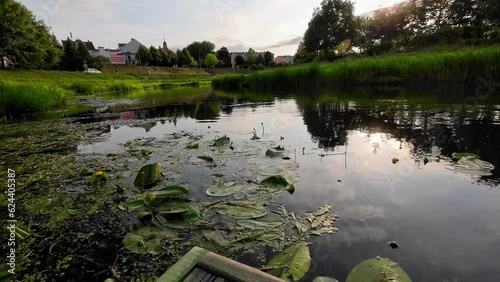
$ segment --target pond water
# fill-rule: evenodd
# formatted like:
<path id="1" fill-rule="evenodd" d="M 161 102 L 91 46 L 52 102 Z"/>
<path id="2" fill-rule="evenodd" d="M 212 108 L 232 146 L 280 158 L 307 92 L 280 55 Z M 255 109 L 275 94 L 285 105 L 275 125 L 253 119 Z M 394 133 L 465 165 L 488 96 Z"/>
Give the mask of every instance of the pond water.
<path id="1" fill-rule="evenodd" d="M 303 281 L 311 281 L 317 276 L 328 276 L 344 281 L 352 268 L 362 261 L 378 256 L 389 258 L 399 264 L 414 281 L 500 281 L 499 259 L 500 251 L 500 169 L 470 170 L 457 168 L 457 160 L 452 154 L 464 152 L 476 154 L 483 160 L 498 168 L 500 164 L 500 104 L 474 105 L 464 104 L 464 99 L 444 100 L 422 96 L 410 97 L 399 92 L 370 98 L 354 98 L 332 91 L 324 91 L 313 96 L 270 94 L 228 94 L 201 88 L 182 90 L 178 93 L 155 92 L 108 97 L 91 105 L 101 110 L 73 116 L 71 122 L 86 124 L 108 122 L 100 134 L 100 141 L 92 144 L 83 143 L 78 146 L 78 154 L 83 155 L 94 153 L 109 154 L 121 149 L 123 143 L 142 137 L 162 138 L 167 133 L 184 131 L 213 136 L 228 135 L 234 143 L 250 139 L 255 131 L 262 140 L 274 141 L 286 148 L 290 155 L 300 166 L 297 171 L 300 176 L 293 195 L 286 194 L 275 201 L 298 214 L 313 211 L 326 204 L 330 204 L 339 216 L 336 226 L 341 230 L 334 234 L 315 238 L 310 248 L 313 259 L 310 271 Z M 133 127 L 125 124 L 124 120 L 146 120 L 154 118 L 152 122 Z M 259 265 L 250 255 L 240 259 L 246 263 Z M 400 248 L 394 250 L 387 244 L 396 240 Z M 108 126 L 110 121 L 117 121 L 117 125 Z"/>

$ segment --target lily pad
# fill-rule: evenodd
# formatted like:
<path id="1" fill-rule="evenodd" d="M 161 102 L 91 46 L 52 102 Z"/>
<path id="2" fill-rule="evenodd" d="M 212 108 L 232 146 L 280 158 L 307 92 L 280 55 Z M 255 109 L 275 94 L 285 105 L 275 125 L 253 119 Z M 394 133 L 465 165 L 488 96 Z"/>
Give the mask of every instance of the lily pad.
<path id="1" fill-rule="evenodd" d="M 134 182 L 135 185 L 141 187 L 145 187 L 153 185 L 160 180 L 162 171 L 162 167 L 160 163 L 155 163 L 153 164 L 147 165 L 141 168 Z"/>
<path id="2" fill-rule="evenodd" d="M 464 158 L 471 159 L 480 159 L 480 156 L 476 154 L 463 152 L 459 152 L 461 153 L 453 153 L 452 156 L 458 160 L 460 160 Z"/>
<path id="3" fill-rule="evenodd" d="M 405 282 L 411 282 L 410 278 L 402 268 L 396 263 L 390 260 L 391 259 L 377 257 L 363 262 L 357 265 L 350 273 L 347 278 L 346 282 L 388 282 L 392 281 Z"/>
<path id="4" fill-rule="evenodd" d="M 177 232 L 168 228 L 162 227 L 145 227 L 134 231 L 130 232 L 125 236 L 123 241 L 125 246 L 129 251 L 140 254 L 147 254 L 147 253 L 155 255 L 160 254 L 162 249 L 162 238 L 169 238 L 174 239 L 178 237 Z"/>
<path id="5" fill-rule="evenodd" d="M 229 240 L 225 239 L 227 238 L 227 235 L 224 233 L 220 231 L 216 230 L 209 230 L 211 231 L 207 231 L 203 232 L 204 237 L 208 240 L 216 244 L 221 247 L 226 247 L 230 246 L 233 242 Z"/>
<path id="6" fill-rule="evenodd" d="M 470 157 L 463 157 L 456 163 L 451 164 L 446 166 L 446 168 L 455 172 L 476 176 L 488 176 L 492 175 L 491 171 L 495 169 L 494 165 L 488 162 L 479 159 L 474 157 L 468 156 Z"/>
<path id="7" fill-rule="evenodd" d="M 199 156 L 198 158 L 203 160 L 207 162 L 214 162 L 214 159 L 212 157 L 208 156 Z"/>
<path id="8" fill-rule="evenodd" d="M 260 184 L 263 185 L 270 187 L 285 187 L 289 185 L 289 183 L 286 179 L 286 178 L 280 175 L 276 175 L 278 176 L 272 176 L 263 180 Z"/>
<path id="9" fill-rule="evenodd" d="M 286 281 L 290 281 L 290 277 L 294 281 L 300 280 L 308 271 L 310 267 L 311 263 L 311 258 L 310 254 L 309 249 L 305 243 L 300 243 L 300 244 L 290 247 L 286 249 L 271 260 L 265 268 L 270 270 L 267 272 L 270 274 Z"/>
<path id="10" fill-rule="evenodd" d="M 199 149 L 200 148 L 200 144 L 198 143 L 194 143 L 196 144 L 191 144 L 187 146 L 187 149 L 193 149 L 191 150 L 195 149 Z"/>
<path id="11" fill-rule="evenodd" d="M 269 212 L 264 206 L 260 205 L 250 204 L 237 203 L 233 203 L 227 202 L 229 203 L 221 203 L 216 206 L 217 211 L 222 214 L 223 214 L 239 219 L 253 219 L 262 217 L 266 216 Z"/>
<path id="12" fill-rule="evenodd" d="M 222 147 L 230 144 L 231 142 L 230 138 L 226 136 L 223 136 L 223 137 L 216 139 L 213 146 L 218 147 Z"/>
<path id="13" fill-rule="evenodd" d="M 232 195 L 243 190 L 244 186 L 240 185 L 239 184 L 238 186 L 236 182 L 227 182 L 221 185 L 214 185 L 209 188 L 208 188 L 206 192 L 208 196 L 215 197 L 224 197 Z"/>
<path id="14" fill-rule="evenodd" d="M 254 220 L 251 219 L 247 220 L 238 220 L 237 223 L 239 225 L 246 228 L 258 230 L 267 229 L 271 229 L 276 228 L 281 226 L 286 223 L 285 222 L 281 217 L 276 215 L 272 213 L 271 212 L 268 216 Z"/>
<path id="15" fill-rule="evenodd" d="M 285 157 L 285 155 L 284 151 L 275 151 L 271 149 L 268 149 L 266 152 L 266 157 L 275 158 L 281 158 Z"/>

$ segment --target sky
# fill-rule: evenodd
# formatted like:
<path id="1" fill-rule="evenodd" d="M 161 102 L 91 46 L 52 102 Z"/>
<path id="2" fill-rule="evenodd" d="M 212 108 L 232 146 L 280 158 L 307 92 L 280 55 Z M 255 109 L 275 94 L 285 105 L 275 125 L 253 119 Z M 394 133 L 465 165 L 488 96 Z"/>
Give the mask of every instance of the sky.
<path id="1" fill-rule="evenodd" d="M 88 40 L 93 42 L 96 47 L 117 48 L 118 43 L 128 43 L 132 37 L 147 46 L 160 46 L 165 38 L 170 49 L 181 49 L 194 41 L 208 40 L 216 44 L 216 50 L 225 45 L 231 52 L 246 51 L 250 47 L 258 51 L 270 51 L 277 55 L 294 55 L 306 29 L 315 7 L 319 6 L 322 0 L 153 0 L 18 0 L 34 13 L 38 19 L 43 19 L 58 39 L 65 39 L 72 33 L 74 39 Z M 356 0 L 355 5 L 355 13 L 359 15 L 381 7 L 388 6 L 400 1 L 396 0 Z"/>

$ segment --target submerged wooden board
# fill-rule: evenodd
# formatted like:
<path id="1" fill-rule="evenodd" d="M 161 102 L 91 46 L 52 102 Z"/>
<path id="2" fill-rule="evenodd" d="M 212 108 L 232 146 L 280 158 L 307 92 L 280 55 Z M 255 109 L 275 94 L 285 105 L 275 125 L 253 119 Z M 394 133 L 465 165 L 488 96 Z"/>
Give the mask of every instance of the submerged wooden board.
<path id="1" fill-rule="evenodd" d="M 208 251 L 198 247 L 195 247 L 190 251 L 156 281 L 159 282 L 283 282 L 280 279 L 256 269 Z"/>

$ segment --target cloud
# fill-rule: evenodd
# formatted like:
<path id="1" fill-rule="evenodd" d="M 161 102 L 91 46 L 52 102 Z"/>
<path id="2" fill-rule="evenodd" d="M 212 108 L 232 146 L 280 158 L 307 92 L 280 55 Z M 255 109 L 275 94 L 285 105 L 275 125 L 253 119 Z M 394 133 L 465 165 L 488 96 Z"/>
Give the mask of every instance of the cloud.
<path id="1" fill-rule="evenodd" d="M 271 45 L 266 46 L 258 47 L 258 49 L 274 49 L 292 45 L 296 45 L 300 43 L 303 38 L 302 36 L 299 36 L 294 38 L 282 40 L 278 42 Z"/>

